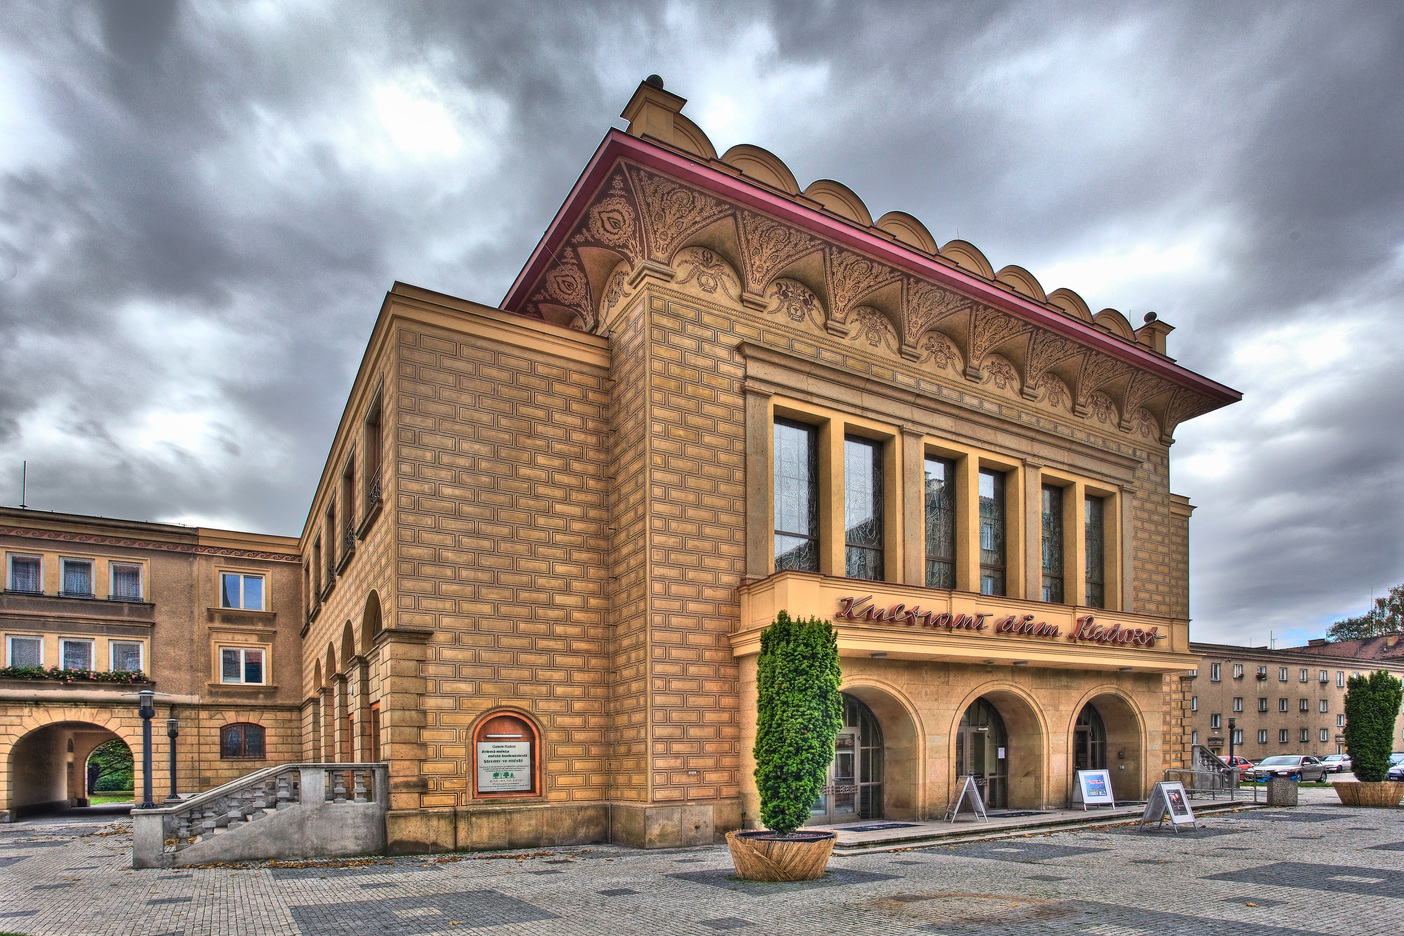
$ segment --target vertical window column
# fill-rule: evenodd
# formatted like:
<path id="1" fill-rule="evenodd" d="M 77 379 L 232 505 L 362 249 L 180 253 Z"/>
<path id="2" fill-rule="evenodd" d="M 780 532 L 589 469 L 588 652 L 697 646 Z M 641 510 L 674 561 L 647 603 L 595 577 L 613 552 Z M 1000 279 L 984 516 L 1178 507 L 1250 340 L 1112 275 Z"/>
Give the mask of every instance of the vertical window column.
<path id="1" fill-rule="evenodd" d="M 928 455 L 924 461 L 923 521 L 925 542 L 925 586 L 953 589 L 957 587 L 956 564 L 956 465 L 953 460 Z"/>
<path id="2" fill-rule="evenodd" d="M 1084 496 L 1084 557 L 1085 605 L 1094 608 L 1106 608 L 1106 544 L 1105 499 L 1091 494 Z"/>
<path id="3" fill-rule="evenodd" d="M 1064 489 L 1044 483 L 1041 487 L 1041 601 L 1059 603 L 1064 603 Z"/>
<path id="4" fill-rule="evenodd" d="M 979 592 L 988 595 L 1005 595 L 1008 552 L 1006 473 L 981 468 L 978 477 L 979 521 Z"/>
<path id="5" fill-rule="evenodd" d="M 773 426 L 774 570 L 820 571 L 818 445 L 818 430 L 812 426 L 776 419 Z"/>
<path id="6" fill-rule="evenodd" d="M 844 514 L 845 576 L 880 581 L 884 579 L 884 517 L 885 513 L 883 451 L 882 443 L 847 435 L 844 440 Z"/>

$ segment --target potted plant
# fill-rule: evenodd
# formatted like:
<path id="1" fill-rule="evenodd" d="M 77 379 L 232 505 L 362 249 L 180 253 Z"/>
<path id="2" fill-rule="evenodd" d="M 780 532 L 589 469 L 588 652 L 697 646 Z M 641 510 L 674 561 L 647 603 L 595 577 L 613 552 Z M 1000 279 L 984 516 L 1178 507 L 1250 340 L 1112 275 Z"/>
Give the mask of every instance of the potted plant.
<path id="1" fill-rule="evenodd" d="M 1404 683 L 1386 671 L 1380 670 L 1368 675 L 1353 675 L 1347 683 L 1345 740 L 1357 782 L 1340 782 L 1332 784 L 1343 804 L 1350 806 L 1377 807 L 1395 807 L 1404 799 L 1404 782 L 1386 781 L 1389 758 L 1393 744 L 1395 719 L 1404 698 Z"/>
<path id="2" fill-rule="evenodd" d="M 834 844 L 835 832 L 797 832 L 810 815 L 812 804 L 821 795 L 833 757 L 836 736 L 842 725 L 841 679 L 836 634 L 831 624 L 821 619 L 793 620 L 783 609 L 762 635 L 757 667 L 757 730 L 753 753 L 764 830 L 728 833 L 727 840 L 739 878 L 752 880 L 781 881 L 813 880 L 822 876 Z"/>

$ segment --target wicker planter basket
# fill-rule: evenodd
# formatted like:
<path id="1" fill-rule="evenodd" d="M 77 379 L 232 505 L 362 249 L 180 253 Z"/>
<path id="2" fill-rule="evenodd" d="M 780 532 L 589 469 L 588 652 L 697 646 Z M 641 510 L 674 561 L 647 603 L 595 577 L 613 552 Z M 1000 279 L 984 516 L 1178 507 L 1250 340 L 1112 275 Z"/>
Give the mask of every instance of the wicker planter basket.
<path id="1" fill-rule="evenodd" d="M 1337 782 L 1332 785 L 1343 805 L 1357 807 L 1393 808 L 1399 806 L 1404 797 L 1404 782 L 1394 781 L 1372 782 Z"/>
<path id="2" fill-rule="evenodd" d="M 800 831 L 785 837 L 777 837 L 771 831 L 728 832 L 726 838 L 738 876 L 742 879 L 773 882 L 814 880 L 823 876 L 836 838 L 836 833 Z"/>

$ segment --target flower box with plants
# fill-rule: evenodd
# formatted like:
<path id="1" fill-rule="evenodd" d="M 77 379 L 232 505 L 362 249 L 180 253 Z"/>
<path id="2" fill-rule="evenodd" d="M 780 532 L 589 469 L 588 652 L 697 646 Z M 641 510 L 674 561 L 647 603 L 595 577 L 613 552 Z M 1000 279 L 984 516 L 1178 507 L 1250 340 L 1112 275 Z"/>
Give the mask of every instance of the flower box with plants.
<path id="1" fill-rule="evenodd" d="M 1386 780 L 1393 745 L 1395 721 L 1404 697 L 1404 683 L 1386 671 L 1379 670 L 1367 675 L 1352 676 L 1348 681 L 1345 702 L 1346 725 L 1344 730 L 1346 746 L 1357 782 L 1338 782 L 1332 785 L 1344 805 L 1366 807 L 1396 807 L 1404 797 L 1404 782 Z"/>
<path id="2" fill-rule="evenodd" d="M 151 683 L 149 677 L 141 671 L 101 671 L 81 669 L 65 669 L 56 667 L 19 666 L 0 667 L 0 680 L 36 680 L 66 683 L 85 682 L 107 683 L 125 685 Z"/>
<path id="3" fill-rule="evenodd" d="M 831 624 L 821 619 L 792 620 L 783 609 L 761 636 L 761 650 L 757 662 L 757 727 L 753 755 L 757 766 L 754 773 L 761 802 L 762 830 L 727 833 L 727 840 L 739 878 L 752 880 L 795 881 L 822 878 L 836 835 L 830 831 L 797 831 L 809 819 L 811 807 L 822 793 L 834 755 L 835 740 L 842 725 L 841 677 L 836 635 Z"/>

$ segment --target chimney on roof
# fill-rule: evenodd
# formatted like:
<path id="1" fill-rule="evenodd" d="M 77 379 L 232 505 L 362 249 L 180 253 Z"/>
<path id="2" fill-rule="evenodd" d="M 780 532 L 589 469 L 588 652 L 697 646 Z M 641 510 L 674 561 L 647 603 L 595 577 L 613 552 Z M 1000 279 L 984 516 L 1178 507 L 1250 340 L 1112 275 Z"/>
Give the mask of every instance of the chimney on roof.
<path id="1" fill-rule="evenodd" d="M 1318 647 L 1326 645 L 1327 641 L 1323 638 L 1319 638 L 1315 639 L 1309 639 L 1308 644 L 1309 647 Z"/>
<path id="2" fill-rule="evenodd" d="M 665 90 L 663 81 L 658 75 L 649 75 L 638 87 L 620 115 L 630 123 L 627 129 L 628 134 L 640 137 L 647 136 L 668 144 L 674 144 L 674 116 L 680 112 L 686 103 L 686 99 Z"/>
<path id="3" fill-rule="evenodd" d="M 1143 317 L 1144 325 L 1135 331 L 1136 341 L 1159 355 L 1168 356 L 1166 350 L 1166 335 L 1175 328 L 1159 320 L 1155 312 L 1149 312 Z"/>

